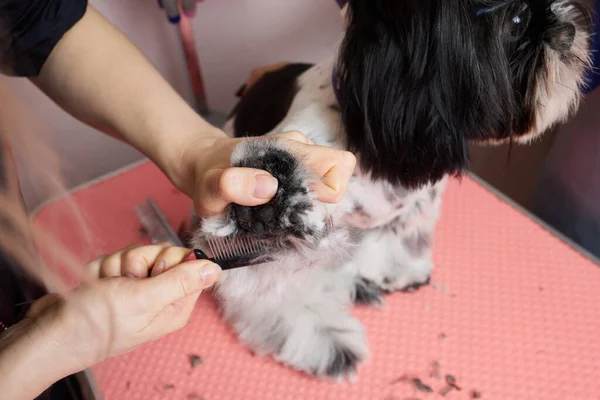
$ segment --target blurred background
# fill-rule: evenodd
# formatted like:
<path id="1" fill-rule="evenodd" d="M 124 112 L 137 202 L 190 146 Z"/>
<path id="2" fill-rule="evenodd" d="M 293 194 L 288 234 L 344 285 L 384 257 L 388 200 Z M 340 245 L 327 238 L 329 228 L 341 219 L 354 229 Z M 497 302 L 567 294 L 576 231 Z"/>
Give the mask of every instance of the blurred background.
<path id="1" fill-rule="evenodd" d="M 509 154 L 508 146 L 471 148 L 472 171 L 522 207 L 540 217 L 575 242 L 600 257 L 600 138 L 598 131 L 600 124 L 600 93 L 590 93 L 577 116 L 567 124 L 549 132 L 530 146 L 513 146 Z M 334 1 L 310 0 L 285 1 L 275 0 L 206 0 L 198 4 L 198 11 L 192 22 L 210 108 L 226 114 L 236 102 L 234 94 L 254 67 L 282 61 L 317 62 L 330 55 L 342 30 L 339 9 Z M 36 104 L 35 112 L 48 140 L 59 154 L 68 187 L 72 188 L 142 159 L 138 152 L 78 122 L 58 108 L 26 80 L 0 77 L 15 89 L 15 93 L 27 104 Z M 165 15 L 154 0 L 90 0 L 92 4 L 129 36 L 182 96 L 189 101 L 193 99 L 177 28 L 167 22 Z M 26 202 L 33 209 L 47 200 L 44 193 L 37 189 L 35 179 L 23 182 Z"/>

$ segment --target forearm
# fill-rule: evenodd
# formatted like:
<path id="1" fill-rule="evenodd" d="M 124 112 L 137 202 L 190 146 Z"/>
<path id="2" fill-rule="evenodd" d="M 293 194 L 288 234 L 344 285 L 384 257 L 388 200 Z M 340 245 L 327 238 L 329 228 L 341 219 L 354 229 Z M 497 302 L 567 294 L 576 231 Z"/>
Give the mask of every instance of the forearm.
<path id="1" fill-rule="evenodd" d="M 223 133 L 205 122 L 172 88 L 133 44 L 115 27 L 90 6 L 86 14 L 59 42 L 44 65 L 39 77 L 33 82 L 69 113 L 82 121 L 135 147 L 151 159 L 175 182 L 182 173 L 180 162 L 185 148 L 191 141 L 205 140 L 208 147 L 215 138 L 223 137 Z"/>
<path id="2" fill-rule="evenodd" d="M 69 353 L 64 351 L 61 345 L 50 340 L 51 335 L 46 335 L 35 327 L 32 320 L 26 319 L 3 333 L 0 337 L 0 391 L 3 400 L 28 400 L 36 397 L 58 380 L 77 371 L 76 362 L 73 362 Z"/>

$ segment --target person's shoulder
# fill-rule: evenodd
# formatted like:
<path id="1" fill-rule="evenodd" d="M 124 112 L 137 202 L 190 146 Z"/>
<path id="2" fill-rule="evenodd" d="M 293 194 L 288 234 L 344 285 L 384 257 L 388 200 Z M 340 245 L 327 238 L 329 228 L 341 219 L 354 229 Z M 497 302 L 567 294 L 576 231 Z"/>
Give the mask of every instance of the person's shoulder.
<path id="1" fill-rule="evenodd" d="M 88 0 L 0 0 L 0 72 L 7 75 L 31 77 L 38 75 L 45 61 L 62 36 L 82 18 L 87 8 Z"/>

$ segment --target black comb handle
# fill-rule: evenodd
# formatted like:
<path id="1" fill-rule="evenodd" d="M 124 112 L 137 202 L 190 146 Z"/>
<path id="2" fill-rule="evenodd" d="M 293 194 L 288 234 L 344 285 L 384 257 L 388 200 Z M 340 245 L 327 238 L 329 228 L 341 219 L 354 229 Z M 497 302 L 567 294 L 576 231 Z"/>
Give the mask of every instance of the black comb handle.
<path id="1" fill-rule="evenodd" d="M 199 249 L 194 249 L 193 251 L 196 259 L 201 260 L 208 260 L 220 266 L 222 270 L 228 270 L 247 266 L 252 265 L 251 260 L 247 257 L 243 257 L 228 259 L 218 260 L 211 258 L 203 251 Z"/>

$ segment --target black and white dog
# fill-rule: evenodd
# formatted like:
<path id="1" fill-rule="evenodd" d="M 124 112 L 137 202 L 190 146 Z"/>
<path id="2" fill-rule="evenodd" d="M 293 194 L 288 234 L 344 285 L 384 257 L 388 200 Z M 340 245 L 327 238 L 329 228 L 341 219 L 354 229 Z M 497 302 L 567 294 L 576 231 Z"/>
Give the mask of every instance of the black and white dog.
<path id="1" fill-rule="evenodd" d="M 203 220 L 191 241 L 200 248 L 208 235 L 226 236 L 244 234 L 260 238 L 270 237 L 287 243 L 287 247 L 254 266 L 226 272 L 216 289 L 225 317 L 245 343 L 258 353 L 273 355 L 275 359 L 294 368 L 317 376 L 350 377 L 369 351 L 362 325 L 346 309 L 353 303 L 380 304 L 384 293 L 415 289 L 428 282 L 431 270 L 432 233 L 438 217 L 442 192 L 449 176 L 461 175 L 468 163 L 467 142 L 527 142 L 576 111 L 589 58 L 588 38 L 592 24 L 588 5 L 574 0 L 349 0 L 341 10 L 347 26 L 336 56 L 317 65 L 294 64 L 265 76 L 242 97 L 225 129 L 233 136 L 255 136 L 298 129 L 318 144 L 353 151 L 359 160 L 345 199 L 338 205 L 326 205 L 315 200 L 309 189 L 312 177 L 299 159 L 276 141 L 246 141 L 239 145 L 232 156 L 232 165 L 265 169 L 279 180 L 279 192 L 269 204 L 251 208 L 232 205 L 226 215 Z"/>

